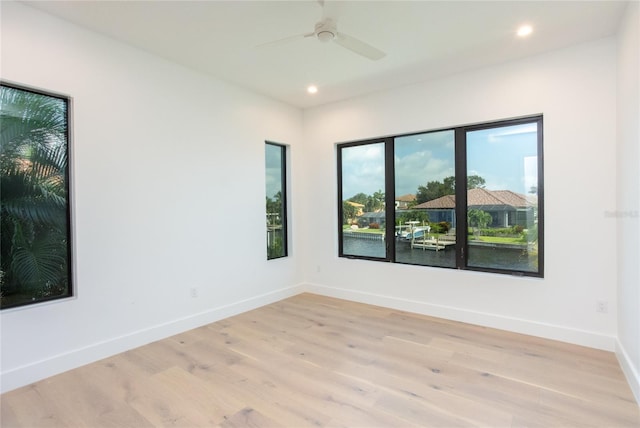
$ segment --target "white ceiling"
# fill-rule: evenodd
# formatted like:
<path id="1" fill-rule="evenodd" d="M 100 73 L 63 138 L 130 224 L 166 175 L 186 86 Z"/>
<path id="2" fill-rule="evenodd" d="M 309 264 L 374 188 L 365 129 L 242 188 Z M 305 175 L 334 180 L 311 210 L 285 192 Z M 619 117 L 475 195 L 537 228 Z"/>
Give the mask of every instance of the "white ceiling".
<path id="1" fill-rule="evenodd" d="M 627 2 L 613 1 L 325 1 L 325 13 L 338 19 L 338 30 L 360 39 L 388 53 L 382 60 L 373 61 L 355 54 L 334 43 L 322 43 L 314 38 L 302 38 L 284 44 L 262 47 L 256 45 L 311 31 L 324 14 L 319 0 L 277 1 L 93 1 L 24 1 L 29 5 L 189 67 L 215 76 L 298 107 L 305 108 L 527 56 L 614 34 Z M 516 38 L 515 31 L 523 22 L 533 25 L 534 33 L 526 39 Z M 318 86 L 319 92 L 312 96 L 305 92 L 311 82 Z"/>

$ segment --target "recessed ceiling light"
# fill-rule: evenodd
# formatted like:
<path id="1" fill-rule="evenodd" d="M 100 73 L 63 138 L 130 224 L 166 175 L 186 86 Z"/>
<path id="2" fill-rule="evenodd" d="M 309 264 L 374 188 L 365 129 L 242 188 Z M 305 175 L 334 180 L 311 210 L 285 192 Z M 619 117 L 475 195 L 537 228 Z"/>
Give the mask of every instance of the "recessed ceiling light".
<path id="1" fill-rule="evenodd" d="M 313 85 L 311 85 L 307 87 L 307 92 L 310 94 L 314 94 L 318 92 L 318 90 L 317 86 Z"/>
<path id="2" fill-rule="evenodd" d="M 517 35 L 520 37 L 525 37 L 531 34 L 533 30 L 532 26 L 530 25 L 523 25 L 519 27 L 517 31 Z"/>

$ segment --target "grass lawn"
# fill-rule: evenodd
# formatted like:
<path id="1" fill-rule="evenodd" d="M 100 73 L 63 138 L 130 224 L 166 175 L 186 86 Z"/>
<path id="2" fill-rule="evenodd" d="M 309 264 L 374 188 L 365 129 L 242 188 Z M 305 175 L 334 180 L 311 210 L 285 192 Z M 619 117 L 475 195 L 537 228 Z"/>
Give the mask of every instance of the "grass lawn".
<path id="1" fill-rule="evenodd" d="M 478 236 L 477 239 L 484 242 L 503 244 L 514 244 L 527 245 L 521 239 L 521 237 L 498 237 L 482 236 Z M 475 239 L 470 236 L 470 240 Z"/>
<path id="2" fill-rule="evenodd" d="M 347 230 L 355 232 L 364 233 L 384 234 L 384 230 L 380 229 L 373 229 L 363 228 L 355 229 L 351 229 L 349 225 L 343 225 L 343 230 Z"/>

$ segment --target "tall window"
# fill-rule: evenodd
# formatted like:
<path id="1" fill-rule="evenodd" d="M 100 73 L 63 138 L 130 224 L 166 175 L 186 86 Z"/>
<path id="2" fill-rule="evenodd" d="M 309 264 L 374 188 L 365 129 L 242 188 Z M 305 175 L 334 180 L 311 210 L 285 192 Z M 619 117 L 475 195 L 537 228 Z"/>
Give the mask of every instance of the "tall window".
<path id="1" fill-rule="evenodd" d="M 408 264 L 484 271 L 543 277 L 542 116 L 503 121 L 338 145 L 339 199 L 339 256 Z"/>
<path id="2" fill-rule="evenodd" d="M 518 124 L 497 126 L 492 125 L 473 128 L 466 131 L 467 177 L 482 177 L 480 185 L 469 186 L 466 195 L 467 215 L 469 231 L 468 240 L 467 265 L 471 267 L 512 270 L 534 273 L 539 271 L 539 260 L 540 244 L 538 223 L 539 207 L 539 128 L 539 121 Z"/>
<path id="3" fill-rule="evenodd" d="M 395 261 L 401 263 L 448 267 L 456 267 L 455 251 L 443 251 L 455 244 L 455 201 L 455 136 L 453 130 L 442 131 L 397 137 L 394 143 L 395 181 L 395 231 L 394 236 L 398 237 L 395 247 Z M 402 199 L 410 200 L 406 204 L 402 204 Z M 434 238 L 439 238 L 434 244 Z M 429 202 L 436 201 L 437 205 Z"/>
<path id="4" fill-rule="evenodd" d="M 267 251 L 267 259 L 286 257 L 288 253 L 287 244 L 286 177 L 286 146 L 268 142 L 265 145 L 266 201 Z"/>
<path id="5" fill-rule="evenodd" d="M 0 138 L 1 152 L 0 156 L 1 182 L 0 205 L 1 241 L 0 300 L 2 309 L 72 296 L 69 185 L 69 99 L 1 83 L 0 88 Z"/>
<path id="6" fill-rule="evenodd" d="M 341 188 L 345 197 L 342 201 L 342 228 L 341 251 L 344 256 L 361 256 L 379 258 L 387 258 L 387 251 L 384 241 L 384 231 L 386 218 L 384 210 L 385 206 L 385 142 L 370 142 L 365 144 L 352 145 L 343 147 L 339 154 L 341 158 L 341 170 L 342 183 Z"/>

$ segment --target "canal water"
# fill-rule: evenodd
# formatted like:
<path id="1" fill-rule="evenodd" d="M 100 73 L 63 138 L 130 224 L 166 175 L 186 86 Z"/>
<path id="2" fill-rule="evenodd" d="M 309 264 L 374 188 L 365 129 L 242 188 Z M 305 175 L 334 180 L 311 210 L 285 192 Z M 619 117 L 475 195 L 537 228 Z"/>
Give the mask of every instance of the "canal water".
<path id="1" fill-rule="evenodd" d="M 468 266 L 481 267 L 534 272 L 538 270 L 531 260 L 536 258 L 530 256 L 521 249 L 511 249 L 487 247 L 469 246 Z M 455 257 L 455 248 L 452 246 L 445 250 L 436 251 L 427 249 L 411 248 L 409 241 L 396 241 L 396 262 L 402 263 L 456 268 Z M 350 255 L 385 258 L 385 242 L 381 240 L 369 240 L 349 237 L 345 235 L 343 246 L 343 254 Z"/>

